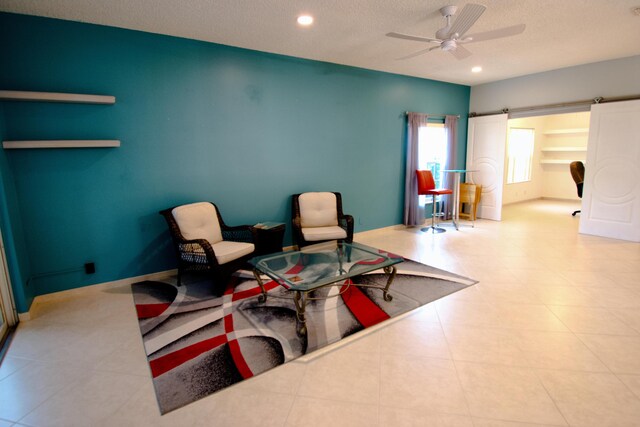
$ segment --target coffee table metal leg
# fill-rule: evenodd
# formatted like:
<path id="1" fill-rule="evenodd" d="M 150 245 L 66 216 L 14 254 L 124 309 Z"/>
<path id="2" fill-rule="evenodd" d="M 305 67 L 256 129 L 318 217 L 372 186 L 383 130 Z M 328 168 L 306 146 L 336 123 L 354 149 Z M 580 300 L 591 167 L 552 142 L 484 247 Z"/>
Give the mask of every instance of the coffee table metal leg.
<path id="1" fill-rule="evenodd" d="M 294 302 L 296 307 L 297 315 L 297 319 L 301 325 L 298 331 L 299 335 L 306 335 L 307 332 L 306 327 L 306 320 L 305 316 L 306 302 L 307 298 L 305 293 L 307 292 L 295 291 L 294 298 Z"/>
<path id="2" fill-rule="evenodd" d="M 384 267 L 384 271 L 388 276 L 387 283 L 384 289 L 383 296 L 385 301 L 389 302 L 392 301 L 393 297 L 388 292 L 389 289 L 395 277 L 397 270 L 395 266 L 386 266 L 388 267 Z"/>
<path id="3" fill-rule="evenodd" d="M 253 272 L 254 276 L 256 279 L 261 289 L 262 293 L 257 300 L 262 303 L 266 302 L 267 296 L 267 294 L 262 280 L 260 276 L 260 271 L 254 268 Z"/>

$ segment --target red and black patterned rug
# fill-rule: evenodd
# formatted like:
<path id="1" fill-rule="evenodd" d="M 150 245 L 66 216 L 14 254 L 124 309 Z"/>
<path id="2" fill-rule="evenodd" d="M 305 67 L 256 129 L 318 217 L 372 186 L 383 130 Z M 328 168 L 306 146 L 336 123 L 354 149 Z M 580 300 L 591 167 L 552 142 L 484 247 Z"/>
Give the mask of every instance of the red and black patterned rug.
<path id="1" fill-rule="evenodd" d="M 131 285 L 142 335 L 161 412 L 166 413 L 248 378 L 252 377 L 391 318 L 407 312 L 472 285 L 477 281 L 406 259 L 396 266 L 398 271 L 390 290 L 393 300 L 386 303 L 380 289 L 351 286 L 335 286 L 319 289 L 313 296 L 321 299 L 309 301 L 306 311 L 307 334 L 301 337 L 297 332 L 295 303 L 286 297 L 290 296 L 285 289 L 273 282 L 266 282 L 269 297 L 265 303 L 259 303 L 260 288 L 250 272 L 241 270 L 229 281 L 224 292 L 214 290 L 211 281 L 201 276 L 183 279 L 181 288 L 175 286 L 175 276 L 163 281 L 145 281 Z M 384 285 L 387 277 L 380 271 L 352 278 L 354 283 Z"/>

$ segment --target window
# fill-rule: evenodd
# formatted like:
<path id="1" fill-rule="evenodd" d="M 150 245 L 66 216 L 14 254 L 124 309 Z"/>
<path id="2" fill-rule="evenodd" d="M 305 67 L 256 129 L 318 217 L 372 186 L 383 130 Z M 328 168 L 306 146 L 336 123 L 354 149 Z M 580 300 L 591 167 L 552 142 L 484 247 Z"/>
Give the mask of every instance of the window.
<path id="1" fill-rule="evenodd" d="M 508 145 L 507 184 L 526 182 L 531 180 L 531 175 L 534 144 L 534 129 L 509 128 Z"/>
<path id="2" fill-rule="evenodd" d="M 442 171 L 445 167 L 447 159 L 447 137 L 445 128 L 443 124 L 431 123 L 428 126 L 419 128 L 419 145 L 418 150 L 419 154 L 418 167 L 421 170 L 431 170 L 434 177 L 436 188 L 443 188 L 443 175 Z M 423 205 L 432 201 L 432 197 L 420 196 L 419 204 Z"/>

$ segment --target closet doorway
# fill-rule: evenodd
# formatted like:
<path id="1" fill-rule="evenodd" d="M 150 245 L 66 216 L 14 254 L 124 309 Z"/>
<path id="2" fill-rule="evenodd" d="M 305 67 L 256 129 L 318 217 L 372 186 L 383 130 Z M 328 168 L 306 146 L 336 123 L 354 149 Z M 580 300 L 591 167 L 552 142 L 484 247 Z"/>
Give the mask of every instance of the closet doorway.
<path id="1" fill-rule="evenodd" d="M 485 219 L 501 220 L 502 205 L 543 198 L 579 201 L 575 184 L 569 171 L 569 164 L 576 159 L 585 163 L 589 130 L 590 111 L 510 119 L 508 114 L 491 115 L 469 119 L 466 168 L 476 170 L 466 177 L 467 181 L 483 185 L 483 191 L 478 216 Z"/>
<path id="2" fill-rule="evenodd" d="M 579 202 L 576 185 L 570 173 L 569 164 L 574 161 L 580 161 L 586 164 L 590 111 L 512 119 L 508 119 L 505 158 L 505 178 L 503 184 L 502 204 L 506 205 L 536 199 L 566 200 Z"/>

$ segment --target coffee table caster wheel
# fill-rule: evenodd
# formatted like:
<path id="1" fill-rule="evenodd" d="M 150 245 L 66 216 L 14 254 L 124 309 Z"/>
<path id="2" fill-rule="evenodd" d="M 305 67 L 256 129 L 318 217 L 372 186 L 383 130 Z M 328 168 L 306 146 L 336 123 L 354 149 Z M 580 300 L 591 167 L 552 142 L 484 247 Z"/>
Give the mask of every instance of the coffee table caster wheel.
<path id="1" fill-rule="evenodd" d="M 384 300 L 388 302 L 391 302 L 393 298 L 394 297 L 390 294 L 386 293 L 384 295 Z"/>

